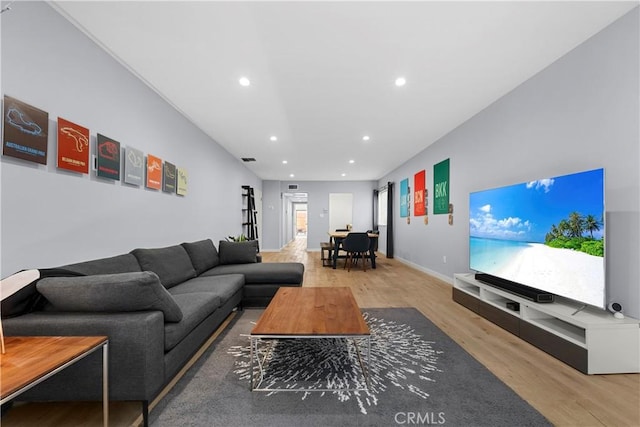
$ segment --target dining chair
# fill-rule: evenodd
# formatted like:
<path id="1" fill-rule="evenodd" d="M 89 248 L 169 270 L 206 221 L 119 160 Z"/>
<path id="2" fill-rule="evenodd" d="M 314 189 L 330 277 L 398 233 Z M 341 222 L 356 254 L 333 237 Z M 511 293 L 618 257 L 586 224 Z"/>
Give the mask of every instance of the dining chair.
<path id="1" fill-rule="evenodd" d="M 366 271 L 366 262 L 365 257 L 369 251 L 370 247 L 370 238 L 366 232 L 351 232 L 342 240 L 342 249 L 347 252 L 347 256 L 344 267 L 349 271 L 353 263 L 353 258 L 362 258 L 363 270 Z"/>
<path id="2" fill-rule="evenodd" d="M 367 234 L 371 236 L 371 235 L 375 235 L 377 237 L 370 237 L 370 248 L 373 252 L 373 257 L 377 256 L 375 254 L 378 250 L 379 232 L 380 231 L 376 229 L 374 230 L 367 230 Z M 366 257 L 366 262 L 370 261 L 370 257 Z"/>
<path id="3" fill-rule="evenodd" d="M 347 232 L 350 230 L 346 228 L 338 228 L 340 229 L 335 229 L 335 232 Z M 340 254 L 340 252 L 342 249 L 342 243 L 340 240 L 338 248 L 338 254 Z"/>
<path id="4" fill-rule="evenodd" d="M 371 239 L 371 244 L 372 242 L 374 252 L 377 252 L 378 248 L 378 237 Z M 375 229 L 377 230 L 367 230 L 367 233 L 370 234 L 374 234 L 377 236 L 379 236 L 379 230 Z"/>

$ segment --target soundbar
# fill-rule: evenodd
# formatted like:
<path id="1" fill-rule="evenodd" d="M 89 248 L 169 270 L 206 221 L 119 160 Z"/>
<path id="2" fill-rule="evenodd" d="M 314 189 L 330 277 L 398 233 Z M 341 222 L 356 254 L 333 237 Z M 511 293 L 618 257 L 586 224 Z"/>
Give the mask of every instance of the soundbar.
<path id="1" fill-rule="evenodd" d="M 514 282 L 484 273 L 475 273 L 475 279 L 479 281 L 493 286 L 522 297 L 534 302 L 541 303 L 549 303 L 554 301 L 554 295 L 550 293 Z"/>

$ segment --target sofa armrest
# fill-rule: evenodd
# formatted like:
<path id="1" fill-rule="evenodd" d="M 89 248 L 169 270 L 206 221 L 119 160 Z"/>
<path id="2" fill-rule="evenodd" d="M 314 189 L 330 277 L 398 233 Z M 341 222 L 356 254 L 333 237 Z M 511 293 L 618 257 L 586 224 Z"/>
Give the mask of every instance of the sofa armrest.
<path id="1" fill-rule="evenodd" d="M 41 311 L 3 320 L 4 333 L 8 336 L 28 336 L 32 335 L 49 336 L 109 336 L 109 395 L 111 400 L 151 400 L 160 390 L 164 383 L 164 317 L 161 311 L 150 311 L 123 313 L 89 313 L 45 312 Z M 23 395 L 20 400 L 102 400 L 101 380 L 102 352 L 95 352 L 76 364 L 62 371 Z"/>

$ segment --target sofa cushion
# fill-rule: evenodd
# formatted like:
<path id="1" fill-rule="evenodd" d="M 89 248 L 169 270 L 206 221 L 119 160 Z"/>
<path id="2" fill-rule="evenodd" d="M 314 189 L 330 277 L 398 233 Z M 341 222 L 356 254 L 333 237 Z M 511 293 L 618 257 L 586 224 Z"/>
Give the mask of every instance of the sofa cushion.
<path id="1" fill-rule="evenodd" d="M 183 318 L 181 322 L 177 323 L 165 323 L 165 352 L 173 348 L 203 321 L 217 309 L 220 305 L 220 298 L 212 293 L 206 292 L 194 292 L 174 295 L 174 300 L 183 313 Z"/>
<path id="2" fill-rule="evenodd" d="M 103 258 L 66 265 L 60 268 L 87 275 L 110 274 L 130 272 L 137 272 L 142 271 L 136 257 L 129 253 L 111 257 Z"/>
<path id="3" fill-rule="evenodd" d="M 219 257 L 218 252 L 213 243 L 210 239 L 209 239 L 188 243 L 183 243 L 181 244 L 187 252 L 198 275 L 202 274 L 203 272 L 212 268 L 219 264 Z"/>
<path id="4" fill-rule="evenodd" d="M 139 248 L 130 252 L 137 258 L 142 270 L 151 271 L 157 274 L 161 282 L 167 289 L 196 276 L 196 272 L 186 251 L 182 246 L 178 245 L 162 248 L 143 249 Z"/>
<path id="5" fill-rule="evenodd" d="M 257 241 L 253 240 L 252 241 L 232 242 L 221 240 L 219 243 L 219 252 L 220 264 L 224 265 L 229 264 L 235 264 L 256 263 L 258 250 Z"/>
<path id="6" fill-rule="evenodd" d="M 213 269 L 207 271 L 201 277 L 229 274 L 243 274 L 245 278 L 245 284 L 267 283 L 272 284 L 301 284 L 303 280 L 304 270 L 304 264 L 292 262 L 287 263 L 281 262 L 276 263 L 258 263 L 246 264 L 220 265 Z"/>
<path id="7" fill-rule="evenodd" d="M 72 277 L 53 277 L 41 279 L 37 284 L 37 290 L 49 301 L 51 310 L 60 311 L 83 312 L 123 312 L 157 310 L 162 311 L 166 322 L 179 322 L 182 318 L 182 312 L 170 294 L 161 284 L 157 275 L 151 272 L 133 272 L 125 273 Z"/>
<path id="8" fill-rule="evenodd" d="M 220 297 L 220 306 L 224 305 L 231 298 L 240 291 L 242 291 L 245 281 L 243 275 L 237 274 L 231 275 L 207 276 L 196 277 L 179 285 L 172 287 L 169 291 L 173 296 L 187 293 L 202 292 L 207 292 Z"/>

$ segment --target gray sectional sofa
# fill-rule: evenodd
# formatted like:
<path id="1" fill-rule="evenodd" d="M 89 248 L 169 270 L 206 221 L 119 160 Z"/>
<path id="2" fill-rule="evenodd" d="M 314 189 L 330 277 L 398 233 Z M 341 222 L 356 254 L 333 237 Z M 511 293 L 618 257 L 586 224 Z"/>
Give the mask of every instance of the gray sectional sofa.
<path id="1" fill-rule="evenodd" d="M 109 400 L 142 402 L 145 425 L 148 419 L 148 404 L 177 373 L 233 310 L 244 305 L 266 305 L 280 286 L 302 286 L 305 265 L 298 263 L 261 263 L 255 242 L 220 242 L 218 251 L 210 239 L 161 248 L 136 249 L 126 254 L 68 265 L 52 269 L 41 269 L 41 278 L 2 302 L 3 328 L 7 336 L 32 335 L 107 335 L 109 339 Z M 101 353 L 97 352 L 25 393 L 18 399 L 30 401 L 101 400 Z"/>

